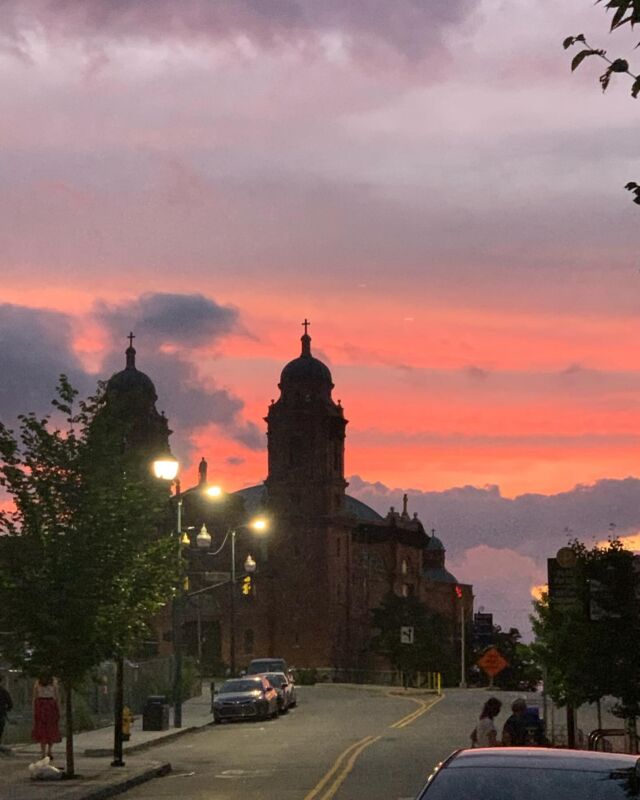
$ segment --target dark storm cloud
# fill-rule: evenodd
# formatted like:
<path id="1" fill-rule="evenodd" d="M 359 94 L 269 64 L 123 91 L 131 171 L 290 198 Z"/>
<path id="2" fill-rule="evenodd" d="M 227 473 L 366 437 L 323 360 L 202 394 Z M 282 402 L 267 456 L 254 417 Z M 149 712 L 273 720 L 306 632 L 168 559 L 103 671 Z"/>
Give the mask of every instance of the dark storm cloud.
<path id="1" fill-rule="evenodd" d="M 70 378 L 72 385 L 84 394 L 95 384 L 83 370 L 72 349 L 71 342 L 71 319 L 64 314 L 7 304 L 0 304 L 0 420 L 11 427 L 15 424 L 17 414 L 31 411 L 40 414 L 52 412 L 51 402 L 60 373 L 64 373 Z"/>
<path id="2" fill-rule="evenodd" d="M 242 419 L 243 401 L 228 389 L 217 387 L 213 381 L 203 379 L 193 364 L 180 354 L 160 351 L 165 343 L 212 344 L 236 325 L 237 312 L 199 295 L 150 294 L 120 305 L 96 304 L 96 317 L 114 336 L 114 347 L 107 355 L 100 376 L 91 375 L 83 369 L 72 349 L 73 317 L 61 313 L 6 304 L 0 307 L 0 420 L 13 426 L 17 414 L 28 411 L 41 414 L 51 410 L 50 402 L 60 373 L 67 373 L 73 386 L 84 396 L 94 391 L 98 377 L 106 379 L 124 367 L 125 334 L 131 329 L 138 332 L 135 343 L 138 351 L 137 366 L 151 377 L 156 387 L 159 410 L 165 410 L 174 433 L 172 441 L 176 453 L 186 459 L 190 454 L 192 435 L 199 429 L 209 425 L 217 426 L 227 436 L 251 449 L 258 450 L 264 448 L 264 437 L 257 426 Z M 119 343 L 115 343 L 115 333 L 122 335 Z"/>
<path id="3" fill-rule="evenodd" d="M 2 5 L 1 29 L 9 42 L 19 41 L 27 31 L 42 30 L 53 36 L 91 38 L 101 40 L 129 38 L 156 39 L 206 39 L 221 41 L 244 35 L 259 46 L 275 46 L 288 42 L 296 45 L 324 34 L 344 33 L 358 41 L 379 41 L 412 59 L 421 57 L 440 42 L 442 29 L 448 25 L 460 23 L 477 4 L 476 0 L 352 0 L 230 0 L 220 2 L 205 0 L 118 0 L 6 0 Z"/>
<path id="4" fill-rule="evenodd" d="M 147 293 L 132 301 L 117 305 L 108 305 L 99 301 L 95 306 L 95 312 L 99 320 L 105 324 L 113 334 L 122 336 L 126 329 L 139 331 L 159 345 L 169 343 L 190 346 L 209 344 L 231 331 L 237 325 L 238 311 L 228 306 L 221 306 L 214 301 L 200 294 Z"/>
<path id="5" fill-rule="evenodd" d="M 400 508 L 403 491 L 409 493 L 409 511 L 417 511 L 426 529 L 435 528 L 447 550 L 458 558 L 468 548 L 483 544 L 495 548 L 509 548 L 536 558 L 551 556 L 571 538 L 578 538 L 591 545 L 594 541 L 606 538 L 613 522 L 617 534 L 622 536 L 640 529 L 640 480 L 631 477 L 621 480 L 605 479 L 588 486 L 579 485 L 570 491 L 553 495 L 527 494 L 510 499 L 501 496 L 499 488 L 495 486 L 480 488 L 471 486 L 459 487 L 440 492 L 425 492 L 413 489 L 391 489 L 380 483 L 371 484 L 354 475 L 349 479 L 351 493 L 384 514 L 391 504 Z"/>
<path id="6" fill-rule="evenodd" d="M 156 387 L 159 410 L 165 410 L 174 433 L 171 444 L 177 455 L 188 458 L 193 432 L 210 424 L 215 425 L 229 437 L 254 450 L 264 449 L 264 437 L 255 423 L 242 421 L 243 401 L 229 390 L 217 387 L 213 381 L 204 379 L 192 361 L 180 352 L 168 352 L 164 346 L 168 344 L 187 348 L 213 344 L 238 327 L 238 312 L 199 294 L 148 293 L 128 302 L 108 305 L 102 302 L 95 304 L 95 315 L 111 334 L 115 345 L 106 358 L 105 374 L 109 375 L 123 368 L 127 333 L 132 330 L 136 336 L 134 343 L 137 353 L 136 366 L 151 377 Z"/>

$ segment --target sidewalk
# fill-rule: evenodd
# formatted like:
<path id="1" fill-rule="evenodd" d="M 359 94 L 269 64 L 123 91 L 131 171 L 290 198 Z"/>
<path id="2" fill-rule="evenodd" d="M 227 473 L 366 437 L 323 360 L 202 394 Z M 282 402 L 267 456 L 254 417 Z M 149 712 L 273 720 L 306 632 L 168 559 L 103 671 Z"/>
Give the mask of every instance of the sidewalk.
<path id="1" fill-rule="evenodd" d="M 75 770 L 78 778 L 68 781 L 31 781 L 28 772 L 28 765 L 40 757 L 40 745 L 29 743 L 17 744 L 0 752 L 0 799 L 5 800 L 100 800 L 119 794 L 136 785 L 168 773 L 171 764 L 152 759 L 151 755 L 138 755 L 143 751 L 212 723 L 210 691 L 208 685 L 203 687 L 202 695 L 186 701 L 183 705 L 183 727 L 179 729 L 171 728 L 165 731 L 142 731 L 142 719 L 136 716 L 129 742 L 124 743 L 124 767 L 111 767 L 114 734 L 112 727 L 79 733 L 74 736 Z M 54 765 L 64 769 L 65 739 L 54 748 Z"/>

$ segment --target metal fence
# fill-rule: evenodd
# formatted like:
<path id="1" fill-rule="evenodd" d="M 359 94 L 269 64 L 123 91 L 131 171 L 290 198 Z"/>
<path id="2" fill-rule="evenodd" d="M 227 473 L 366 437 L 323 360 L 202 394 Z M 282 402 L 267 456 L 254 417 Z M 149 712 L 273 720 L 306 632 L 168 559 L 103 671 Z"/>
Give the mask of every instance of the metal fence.
<path id="1" fill-rule="evenodd" d="M 75 732 L 109 726 L 113 721 L 113 714 L 116 670 L 114 662 L 104 662 L 87 677 L 73 694 Z M 124 660 L 124 703 L 136 714 L 140 713 L 147 697 L 151 695 L 165 695 L 171 703 L 174 675 L 174 661 L 173 656 L 138 662 Z M 3 740 L 3 744 L 11 744 L 30 740 L 32 723 L 32 701 L 33 679 L 17 671 L 9 670 L 4 672 L 5 686 L 11 695 L 14 706 L 8 717 Z M 193 659 L 183 659 L 183 699 L 198 695 L 201 691 L 201 681 Z M 64 713 L 64 702 L 60 711 Z"/>

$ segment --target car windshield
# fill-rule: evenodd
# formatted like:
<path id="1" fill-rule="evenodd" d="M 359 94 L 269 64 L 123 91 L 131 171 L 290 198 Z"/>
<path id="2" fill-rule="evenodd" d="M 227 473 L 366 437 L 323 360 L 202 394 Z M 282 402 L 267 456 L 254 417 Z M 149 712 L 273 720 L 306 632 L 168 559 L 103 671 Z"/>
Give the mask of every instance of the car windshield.
<path id="1" fill-rule="evenodd" d="M 251 674 L 265 673 L 276 670 L 284 670 L 284 662 L 275 660 L 265 660 L 263 661 L 257 661 L 250 664 L 248 669 L 248 673 Z"/>
<path id="2" fill-rule="evenodd" d="M 445 768 L 435 778 L 423 795 L 425 800 L 477 800 L 483 798 L 494 800 L 580 800 L 628 800 L 640 797 L 638 779 L 634 769 L 615 770 L 611 772 L 559 769 L 529 769 L 521 767 L 493 767 L 489 768 Z"/>
<path id="3" fill-rule="evenodd" d="M 281 688 L 286 681 L 283 675 L 273 674 L 267 674 L 266 677 L 271 685 L 274 687 Z"/>
<path id="4" fill-rule="evenodd" d="M 232 680 L 224 683 L 220 689 L 220 693 L 227 693 L 242 692 L 257 691 L 263 689 L 260 680 Z"/>

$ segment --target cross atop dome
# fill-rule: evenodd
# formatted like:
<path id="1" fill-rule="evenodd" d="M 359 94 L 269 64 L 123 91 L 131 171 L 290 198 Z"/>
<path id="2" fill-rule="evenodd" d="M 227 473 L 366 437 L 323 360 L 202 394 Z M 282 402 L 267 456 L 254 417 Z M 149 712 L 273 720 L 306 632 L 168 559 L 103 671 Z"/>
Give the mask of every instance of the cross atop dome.
<path id="1" fill-rule="evenodd" d="M 133 340 L 135 336 L 131 331 L 127 338 L 129 339 L 129 346 L 126 351 L 126 369 L 135 369 L 135 359 L 136 351 L 133 345 Z"/>
<path id="2" fill-rule="evenodd" d="M 308 333 L 308 328 L 311 324 L 306 317 L 303 323 L 301 323 L 305 330 L 303 335 L 301 338 L 302 345 L 302 349 L 301 356 L 311 356 L 311 350 L 310 348 L 311 338 Z"/>

